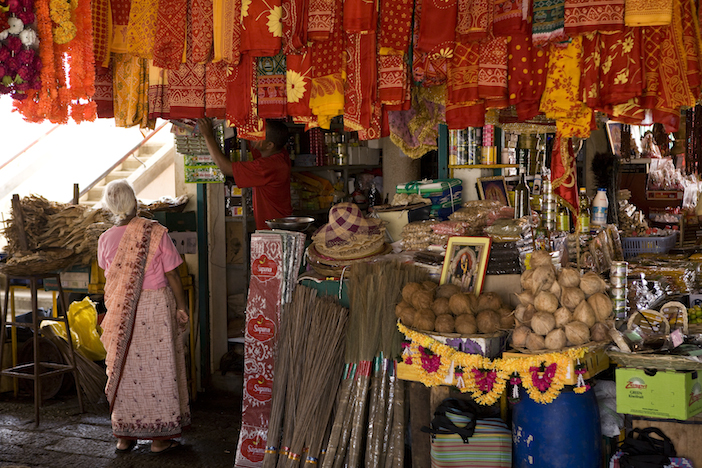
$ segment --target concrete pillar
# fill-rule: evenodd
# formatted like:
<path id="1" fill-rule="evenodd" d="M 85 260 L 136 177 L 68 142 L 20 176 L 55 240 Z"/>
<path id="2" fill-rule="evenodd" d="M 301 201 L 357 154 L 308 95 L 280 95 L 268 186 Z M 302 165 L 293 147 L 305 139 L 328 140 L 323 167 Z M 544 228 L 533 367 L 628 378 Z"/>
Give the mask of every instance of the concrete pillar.
<path id="1" fill-rule="evenodd" d="M 395 192 L 395 187 L 400 184 L 415 180 L 420 179 L 420 160 L 409 158 L 391 141 L 389 137 L 384 137 L 380 141 L 383 151 L 382 170 L 383 168 L 383 200 L 388 195 L 391 202 Z"/>

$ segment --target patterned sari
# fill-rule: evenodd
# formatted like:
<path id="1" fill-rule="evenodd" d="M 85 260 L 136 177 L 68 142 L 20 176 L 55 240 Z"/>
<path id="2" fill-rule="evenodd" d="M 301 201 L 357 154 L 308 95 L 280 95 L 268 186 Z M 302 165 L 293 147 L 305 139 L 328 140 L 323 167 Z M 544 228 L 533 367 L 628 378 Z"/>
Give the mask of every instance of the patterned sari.
<path id="1" fill-rule="evenodd" d="M 168 439 L 180 436 L 181 428 L 190 424 L 190 416 L 183 345 L 179 335 L 175 317 L 175 300 L 170 289 L 142 290 L 145 271 L 157 250 L 162 237 L 168 230 L 155 222 L 136 217 L 129 224 L 122 237 L 112 263 L 106 272 L 105 302 L 108 312 L 102 324 L 104 330 L 101 340 L 107 351 L 106 361 L 108 380 L 105 391 L 110 407 L 113 432 L 116 437 L 130 439 Z"/>

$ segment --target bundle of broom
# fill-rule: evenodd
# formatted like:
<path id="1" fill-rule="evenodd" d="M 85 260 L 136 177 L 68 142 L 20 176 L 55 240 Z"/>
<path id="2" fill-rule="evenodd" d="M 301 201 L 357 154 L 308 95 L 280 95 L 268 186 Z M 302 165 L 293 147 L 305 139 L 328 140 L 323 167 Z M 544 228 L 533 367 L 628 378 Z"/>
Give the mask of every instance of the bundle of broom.
<path id="1" fill-rule="evenodd" d="M 400 264 L 396 262 L 377 262 L 372 264 L 355 264 L 350 283 L 350 300 L 349 323 L 347 335 L 347 369 L 337 400 L 337 408 L 328 443 L 323 468 L 357 467 L 365 462 L 366 467 L 401 467 L 404 462 L 404 387 L 396 377 L 394 357 L 400 354 L 402 337 L 396 328 L 396 318 L 393 311 L 403 286 L 408 282 L 426 280 L 426 273 L 417 267 Z"/>
<path id="2" fill-rule="evenodd" d="M 304 463 L 311 466 L 317 464 L 320 456 L 342 371 L 348 311 L 330 298 L 316 298 L 316 291 L 299 285 L 295 291 L 291 304 L 283 312 L 281 319 L 281 336 L 279 341 L 274 376 L 271 419 L 269 423 L 268 440 L 263 462 L 263 468 L 284 467 L 299 467 L 304 457 Z"/>
<path id="3" fill-rule="evenodd" d="M 96 363 L 74 350 L 73 355 L 74 355 L 81 388 L 86 396 L 88 402 L 95 404 L 106 404 L 105 388 L 107 381 L 107 376 L 105 370 Z M 42 334 L 49 340 L 56 345 L 64 358 L 65 362 L 70 363 L 71 352 L 69 343 L 62 337 L 56 334 L 51 326 L 46 326 L 41 329 Z"/>

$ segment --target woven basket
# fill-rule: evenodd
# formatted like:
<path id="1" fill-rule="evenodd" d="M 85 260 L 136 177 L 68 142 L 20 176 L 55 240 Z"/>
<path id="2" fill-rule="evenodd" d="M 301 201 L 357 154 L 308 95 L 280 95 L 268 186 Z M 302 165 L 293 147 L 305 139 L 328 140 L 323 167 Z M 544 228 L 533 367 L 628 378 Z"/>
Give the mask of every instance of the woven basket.
<path id="1" fill-rule="evenodd" d="M 664 355 L 656 354 L 652 352 L 627 353 L 609 350 L 607 353 L 611 360 L 622 366 L 629 367 L 660 369 L 683 370 L 702 370 L 702 362 L 692 360 L 682 356 Z"/>
<path id="2" fill-rule="evenodd" d="M 637 325 L 648 334 L 669 334 L 670 330 L 670 326 L 669 322 L 664 315 L 657 311 L 650 309 L 645 309 L 647 310 L 638 311 L 632 314 L 629 318 L 627 326 L 630 331 L 636 325 Z"/>
<path id="3" fill-rule="evenodd" d="M 684 334 L 688 334 L 689 329 L 687 309 L 682 303 L 676 301 L 672 301 L 663 305 L 660 310 L 660 313 L 666 317 L 672 329 L 676 329 L 681 328 Z"/>
<path id="4" fill-rule="evenodd" d="M 39 275 L 57 272 L 70 266 L 77 261 L 73 251 L 65 249 L 57 249 L 52 251 L 52 254 L 44 257 L 31 256 L 27 256 L 26 261 L 22 261 L 23 257 L 14 257 L 8 260 L 10 263 L 0 263 L 0 273 L 12 276 L 24 276 Z"/>

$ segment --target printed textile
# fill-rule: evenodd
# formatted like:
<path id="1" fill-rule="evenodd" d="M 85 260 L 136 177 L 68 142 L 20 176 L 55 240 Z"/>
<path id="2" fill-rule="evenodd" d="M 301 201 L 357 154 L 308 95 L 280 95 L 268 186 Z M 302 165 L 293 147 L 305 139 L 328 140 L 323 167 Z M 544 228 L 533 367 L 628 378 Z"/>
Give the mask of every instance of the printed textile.
<path id="1" fill-rule="evenodd" d="M 448 61 L 453 53 L 453 44 L 443 43 L 444 48 L 440 48 L 432 53 L 420 50 L 418 46 L 423 12 L 423 4 L 425 0 L 416 0 L 415 4 L 414 19 L 414 25 L 412 34 L 413 54 L 412 73 L 414 81 L 425 87 L 432 87 L 445 84 L 447 80 L 448 68 Z"/>
<path id="2" fill-rule="evenodd" d="M 494 0 L 493 32 L 495 36 L 508 36 L 512 34 L 523 33 L 531 33 L 531 22 L 528 21 L 530 10 L 531 1 L 527 0 Z"/>
<path id="3" fill-rule="evenodd" d="M 672 20 L 673 11 L 675 0 L 625 0 L 624 21 L 627 26 L 652 26 L 669 25 Z"/>
<path id="4" fill-rule="evenodd" d="M 378 58 L 378 98 L 381 103 L 391 105 L 402 104 L 405 100 L 409 89 L 408 70 L 408 66 L 405 55 L 380 55 Z"/>
<path id="5" fill-rule="evenodd" d="M 287 105 L 286 88 L 286 57 L 282 52 L 277 55 L 272 57 L 258 57 L 257 62 L 258 113 L 260 118 L 282 118 L 286 116 Z"/>
<path id="6" fill-rule="evenodd" d="M 502 108 L 507 107 L 508 103 L 507 62 L 507 37 L 495 37 L 496 38 L 480 43 L 480 68 L 478 74 L 478 91 L 480 98 L 484 99 L 486 108 Z"/>
<path id="7" fill-rule="evenodd" d="M 532 38 L 533 45 L 540 46 L 553 42 L 558 42 L 563 41 L 566 37 L 564 27 L 564 16 L 565 0 L 534 0 L 533 5 Z"/>
<path id="8" fill-rule="evenodd" d="M 509 104 L 515 106 L 519 121 L 526 121 L 536 116 L 539 112 L 540 101 L 546 82 L 546 73 L 548 60 L 546 48 L 537 47 L 532 44 L 531 36 L 524 34 L 511 36 L 508 40 L 508 70 Z"/>
<path id="9" fill-rule="evenodd" d="M 189 32 L 189 45 L 191 52 L 189 59 L 196 63 L 203 63 L 209 60 L 212 51 L 213 35 L 213 0 L 192 0 L 191 7 L 191 27 L 188 28 Z"/>
<path id="10" fill-rule="evenodd" d="M 359 131 L 370 127 L 374 104 L 377 93 L 377 67 L 367 65 L 376 63 L 376 34 L 369 34 L 352 33 L 347 35 L 346 43 L 347 61 L 347 74 L 345 90 L 344 125 L 351 130 Z"/>
<path id="11" fill-rule="evenodd" d="M 111 8 L 109 0 L 93 0 L 91 3 L 91 15 L 93 30 L 93 48 L 95 63 L 104 67 L 108 67 L 110 54 L 110 46 L 112 34 L 112 24 L 110 20 L 111 16 L 110 12 Z"/>
<path id="12" fill-rule="evenodd" d="M 491 31 L 492 22 L 494 11 L 493 2 L 489 0 L 458 0 L 458 10 L 456 30 L 456 41 L 465 44 L 469 42 L 478 41 L 485 39 Z"/>
<path id="13" fill-rule="evenodd" d="M 114 111 L 115 125 L 119 127 L 129 127 L 137 125 L 143 128 L 147 127 L 153 128 L 155 122 L 148 120 L 148 60 L 135 57 L 126 54 L 113 54 L 112 64 L 113 74 Z"/>
<path id="14" fill-rule="evenodd" d="M 236 28 L 240 28 L 241 8 L 241 0 L 215 0 L 213 4 L 213 16 L 215 20 L 213 24 L 213 56 L 212 61 L 215 62 L 222 60 L 230 64 L 234 64 L 238 63 L 238 55 L 234 53 L 234 32 Z"/>
<path id="15" fill-rule="evenodd" d="M 181 64 L 179 70 L 168 70 L 170 116 L 174 118 L 189 118 L 193 119 L 205 116 L 224 119 L 226 103 L 226 63 L 222 62 L 203 64 L 195 64 L 191 62 Z"/>
<path id="16" fill-rule="evenodd" d="M 572 213 L 577 213 L 578 205 L 578 191 L 576 167 L 576 162 L 571 139 L 562 135 L 557 131 L 553 147 L 551 159 L 551 173 L 553 193 L 563 201 Z"/>
<path id="17" fill-rule="evenodd" d="M 157 29 L 158 33 L 155 40 L 153 53 L 154 65 L 160 68 L 164 68 L 173 70 L 177 70 L 183 61 L 186 39 L 187 19 L 187 0 L 159 0 L 158 4 L 157 23 Z"/>
<path id="18" fill-rule="evenodd" d="M 111 25 L 110 51 L 117 53 L 128 53 L 127 33 L 127 29 L 129 21 L 131 5 L 131 0 L 109 0 Z"/>
<path id="19" fill-rule="evenodd" d="M 149 119 L 155 120 L 157 118 L 170 119 L 170 113 L 169 88 L 167 77 L 167 70 L 156 67 L 155 68 L 150 60 L 149 67 L 149 78 L 148 99 Z"/>
<path id="20" fill-rule="evenodd" d="M 152 58 L 155 38 L 158 9 L 158 2 L 147 0 L 133 0 L 131 4 L 129 23 L 127 29 L 127 52 L 135 56 L 142 58 Z"/>
<path id="21" fill-rule="evenodd" d="M 96 103 L 97 109 L 97 114 L 98 118 L 114 118 L 113 78 L 112 67 L 103 67 L 96 64 L 95 71 L 95 92 L 92 99 Z"/>
<path id="22" fill-rule="evenodd" d="M 624 8 L 625 0 L 565 0 L 564 25 L 566 34 L 571 37 L 584 33 L 599 31 L 620 31 L 624 25 Z"/>
<path id="23" fill-rule="evenodd" d="M 416 49 L 431 54 L 439 54 L 449 57 L 453 50 L 455 41 L 455 33 L 458 10 L 457 0 L 422 0 L 422 8 L 421 17 L 419 21 L 419 34 Z"/>
<path id="24" fill-rule="evenodd" d="M 311 75 L 312 71 L 311 60 L 311 53 L 306 49 L 302 55 L 286 55 L 286 65 L 287 69 L 285 82 L 286 86 L 287 114 L 294 116 L 311 116 L 311 110 L 309 104 L 311 84 Z"/>
<path id="25" fill-rule="evenodd" d="M 437 149 L 438 133 L 438 124 L 446 122 L 446 87 L 442 86 L 430 87 L 412 87 L 412 107 L 408 110 L 392 111 L 388 112 L 388 117 L 391 141 L 401 149 L 404 154 L 414 159 L 418 159 L 428 152 Z"/>
<path id="26" fill-rule="evenodd" d="M 328 41 L 322 42 L 314 42 L 311 47 L 313 70 L 313 75 L 310 99 L 310 106 L 313 114 L 317 116 L 319 124 L 322 128 L 329 128 L 332 118 L 338 115 L 342 115 L 344 111 L 344 65 L 343 61 L 345 46 L 345 36 L 343 32 L 341 18 L 342 4 L 341 0 L 336 0 L 334 4 L 333 17 L 333 29 Z"/>
<path id="27" fill-rule="evenodd" d="M 336 5 L 335 0 L 310 0 L 309 5 L 307 28 L 308 39 L 311 41 L 328 41 L 332 34 L 334 27 L 334 12 Z"/>
<path id="28" fill-rule="evenodd" d="M 247 52 L 255 56 L 274 56 L 281 50 L 283 29 L 282 18 L 282 7 L 281 0 L 248 0 L 242 2 L 241 53 Z"/>
<path id="29" fill-rule="evenodd" d="M 307 24 L 308 18 L 309 0 L 282 0 L 283 11 L 287 13 L 282 18 L 283 24 L 282 35 L 283 51 L 286 55 L 299 54 L 307 43 Z"/>
<path id="30" fill-rule="evenodd" d="M 410 0 L 389 0 L 381 2 L 380 11 L 380 32 L 379 36 L 380 54 L 385 55 L 406 54 L 409 49 L 409 43 L 412 27 L 412 16 L 413 2 Z"/>
<path id="31" fill-rule="evenodd" d="M 345 32 L 350 33 L 371 32 L 375 33 L 377 26 L 378 13 L 377 8 L 377 2 L 373 1 L 359 0 L 345 0 L 343 4 L 343 26 Z"/>

